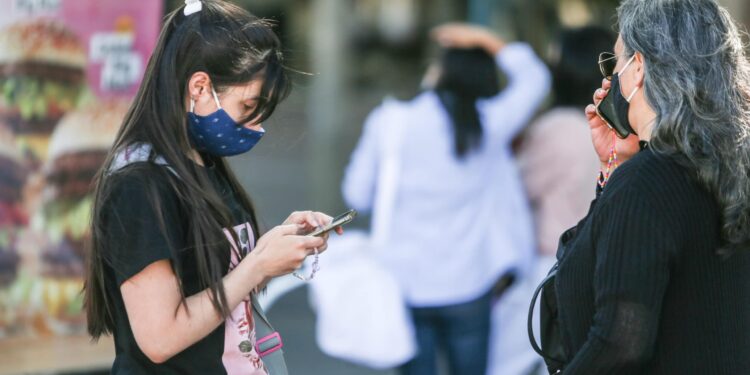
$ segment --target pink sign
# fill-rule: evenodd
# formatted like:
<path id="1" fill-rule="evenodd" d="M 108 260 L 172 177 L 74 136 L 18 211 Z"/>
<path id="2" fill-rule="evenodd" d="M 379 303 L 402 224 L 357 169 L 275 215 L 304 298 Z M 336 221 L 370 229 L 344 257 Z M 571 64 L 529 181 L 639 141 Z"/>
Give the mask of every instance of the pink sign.
<path id="1" fill-rule="evenodd" d="M 20 335 L 81 334 L 84 330 L 85 322 L 80 291 L 83 285 L 85 245 L 90 235 L 88 226 L 93 198 L 91 181 L 103 163 L 143 76 L 147 62 L 156 44 L 163 15 L 163 0 L 0 0 L 0 143 L 0 338 Z"/>
<path id="2" fill-rule="evenodd" d="M 10 10 L 0 16 L 0 27 L 32 18 L 45 18 L 59 21 L 76 34 L 80 40 L 89 58 L 86 75 L 90 88 L 98 95 L 132 95 L 136 92 L 151 52 L 155 46 L 163 17 L 163 1 L 148 0 L 0 0 L 0 8 Z"/>

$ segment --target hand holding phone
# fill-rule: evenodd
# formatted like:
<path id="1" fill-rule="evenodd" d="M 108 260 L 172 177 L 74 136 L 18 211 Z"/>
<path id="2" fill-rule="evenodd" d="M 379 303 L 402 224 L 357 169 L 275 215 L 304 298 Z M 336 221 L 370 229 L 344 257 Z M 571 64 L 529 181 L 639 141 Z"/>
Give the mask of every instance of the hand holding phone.
<path id="1" fill-rule="evenodd" d="M 319 228 L 308 234 L 308 236 L 321 236 L 338 227 L 342 226 L 351 222 L 355 218 L 357 214 L 356 210 L 351 209 L 335 217 L 329 224 Z"/>
<path id="2" fill-rule="evenodd" d="M 597 115 L 608 125 L 608 127 L 614 131 L 620 139 L 625 139 L 630 133 L 625 127 L 617 122 L 616 117 L 616 111 L 613 99 L 612 100 L 613 95 L 618 94 L 610 91 L 601 100 L 596 106 Z"/>
<path id="3" fill-rule="evenodd" d="M 585 114 L 590 127 L 592 142 L 595 150 L 604 168 L 607 163 L 613 144 L 613 133 L 618 134 L 603 117 L 607 117 L 607 114 L 601 114 L 603 108 L 611 104 L 606 103 L 602 104 L 603 101 L 612 99 L 607 99 L 611 86 L 611 82 L 605 79 L 602 83 L 602 87 L 593 95 L 593 103 L 586 107 Z M 627 160 L 639 151 L 638 136 L 631 134 L 625 140 L 618 138 L 615 143 L 618 159 L 621 163 Z"/>

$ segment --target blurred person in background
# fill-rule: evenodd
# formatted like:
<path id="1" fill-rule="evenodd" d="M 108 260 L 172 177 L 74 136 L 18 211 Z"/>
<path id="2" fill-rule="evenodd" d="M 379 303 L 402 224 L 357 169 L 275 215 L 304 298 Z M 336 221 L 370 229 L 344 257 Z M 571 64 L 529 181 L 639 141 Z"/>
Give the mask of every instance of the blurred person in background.
<path id="1" fill-rule="evenodd" d="M 167 16 L 141 87 L 97 179 L 93 211 L 91 248 L 85 292 L 89 334 L 95 339 L 104 334 L 114 334 L 116 353 L 112 374 L 286 374 L 280 341 L 257 304 L 255 295 L 272 277 L 287 274 L 300 267 L 307 254 L 325 250 L 327 238 L 301 235 L 331 220 L 324 214 L 308 212 L 293 213 L 284 223 L 261 236 L 253 207 L 224 158 L 249 151 L 264 135 L 262 124 L 288 92 L 289 82 L 282 64 L 279 41 L 268 23 L 225 1 L 191 0 Z"/>
<path id="2" fill-rule="evenodd" d="M 538 256 L 529 275 L 518 281 L 498 304 L 494 313 L 498 322 L 493 340 L 494 349 L 492 353 L 490 374 L 503 375 L 517 375 L 528 374 L 536 367 L 541 367 L 541 360 L 528 344 L 526 328 L 529 299 L 537 285 L 547 274 L 554 263 L 559 237 L 567 229 L 575 225 L 580 218 L 584 216 L 595 196 L 594 182 L 600 167 L 599 160 L 591 147 L 591 136 L 584 110 L 591 101 L 591 89 L 601 85 L 601 74 L 596 62 L 600 52 L 611 48 L 617 38 L 612 31 L 599 27 L 591 26 L 562 32 L 557 46 L 556 61 L 552 62 L 554 102 L 552 108 L 533 122 L 524 133 L 518 156 L 519 166 L 533 214 Z"/>
<path id="3" fill-rule="evenodd" d="M 521 43 L 507 44 L 488 30 L 468 25 L 450 24 L 435 29 L 433 36 L 444 49 L 439 63 L 430 69 L 426 81 L 434 81 L 429 89 L 407 102 L 387 101 L 371 113 L 365 123 L 363 134 L 347 168 L 343 186 L 344 199 L 356 210 L 373 211 L 373 228 L 386 224 L 388 235 L 376 256 L 395 274 L 412 314 L 419 354 L 400 369 L 403 374 L 437 374 L 439 352 L 446 353 L 450 374 L 484 374 L 486 370 L 493 285 L 526 268 L 532 249 L 532 229 L 526 200 L 511 150 L 511 141 L 527 123 L 550 89 L 550 73 L 528 45 Z M 386 218 L 378 219 L 376 195 L 387 184 L 394 185 L 393 212 Z M 380 171 L 383 167 L 384 151 L 397 154 L 398 171 L 391 182 L 382 181 Z M 508 76 L 508 86 L 500 90 L 498 67 Z"/>
<path id="4" fill-rule="evenodd" d="M 591 152 L 591 137 L 584 110 L 591 100 L 591 89 L 601 85 L 601 74 L 595 61 L 601 51 L 611 48 L 616 39 L 614 33 L 604 28 L 591 26 L 562 32 L 559 45 L 559 60 L 552 66 L 554 103 L 552 108 L 534 122 L 525 133 L 518 157 L 521 172 L 534 216 L 538 252 L 540 256 L 554 258 L 559 237 L 565 230 L 575 225 L 578 220 L 585 215 L 590 203 L 595 197 L 595 190 L 591 186 L 598 173 L 600 164 L 596 154 Z"/>
<path id="5" fill-rule="evenodd" d="M 750 68 L 739 31 L 727 11 L 712 0 L 624 0 L 618 9 L 620 35 L 611 54 L 602 56 L 601 68 L 607 80 L 594 96 L 595 104 L 610 95 L 614 110 L 609 116 L 614 128 L 624 130 L 625 140 L 616 138 L 591 105 L 586 109 L 595 148 L 604 170 L 616 167 L 609 162 L 614 153 L 621 164 L 608 179 L 605 172 L 600 178 L 601 193 L 585 218 L 562 237 L 555 286 L 563 347 L 568 356 L 562 373 L 567 375 L 612 374 L 744 374 L 750 367 L 750 184 Z"/>

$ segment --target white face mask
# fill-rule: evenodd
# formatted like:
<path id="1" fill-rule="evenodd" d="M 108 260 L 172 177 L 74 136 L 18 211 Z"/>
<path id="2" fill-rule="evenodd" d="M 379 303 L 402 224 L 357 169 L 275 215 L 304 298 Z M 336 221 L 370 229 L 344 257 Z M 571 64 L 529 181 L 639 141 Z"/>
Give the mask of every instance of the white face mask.
<path id="1" fill-rule="evenodd" d="M 621 71 L 617 73 L 619 79 L 620 74 L 624 72 L 630 65 L 635 59 L 635 53 L 631 58 L 626 64 Z M 624 99 L 629 103 L 630 103 L 633 97 L 637 92 L 639 88 L 640 87 L 636 86 L 629 96 Z M 622 83 L 620 80 L 620 84 Z"/>

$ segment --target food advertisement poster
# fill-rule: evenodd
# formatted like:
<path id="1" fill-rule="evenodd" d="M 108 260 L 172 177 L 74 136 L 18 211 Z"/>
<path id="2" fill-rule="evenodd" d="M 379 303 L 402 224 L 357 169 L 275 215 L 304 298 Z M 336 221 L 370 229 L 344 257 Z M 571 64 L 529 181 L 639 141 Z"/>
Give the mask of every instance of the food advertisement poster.
<path id="1" fill-rule="evenodd" d="M 85 329 L 81 290 L 83 285 L 85 248 L 92 200 L 92 181 L 103 161 L 141 80 L 161 25 L 163 1 L 149 0 L 0 0 L 0 164 L 0 339 L 11 337 L 83 334 Z"/>

